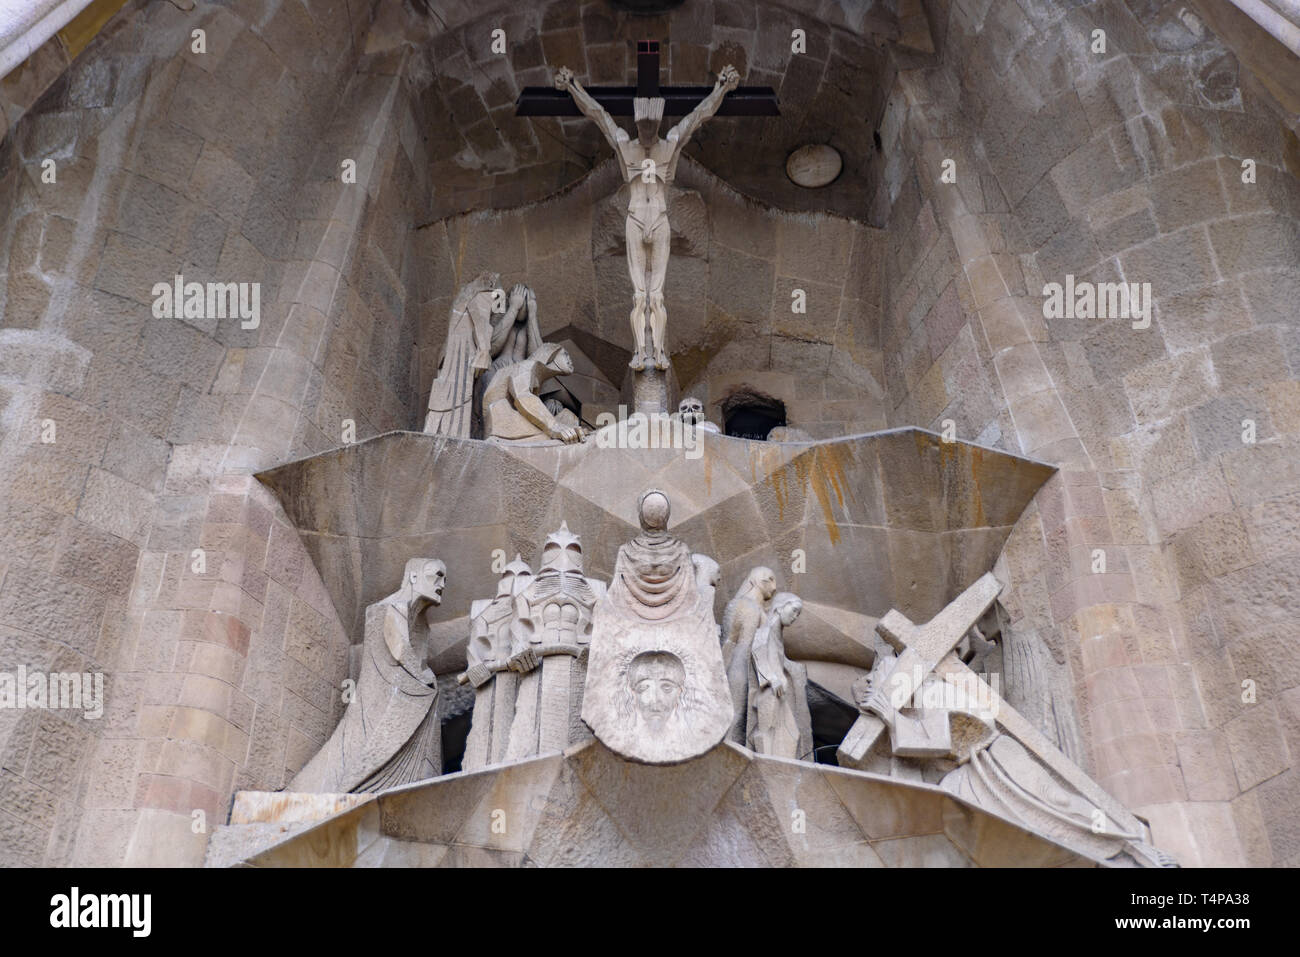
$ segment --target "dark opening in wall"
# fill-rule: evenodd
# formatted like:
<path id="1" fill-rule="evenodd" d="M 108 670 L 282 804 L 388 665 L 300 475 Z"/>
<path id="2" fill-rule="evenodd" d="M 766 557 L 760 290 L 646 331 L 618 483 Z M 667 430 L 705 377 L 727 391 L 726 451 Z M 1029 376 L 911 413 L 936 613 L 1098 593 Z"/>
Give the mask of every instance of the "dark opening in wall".
<path id="1" fill-rule="evenodd" d="M 859 710 L 810 680 L 807 686 L 807 697 L 811 720 L 814 750 L 809 759 L 818 763 L 838 765 L 836 753 L 838 747 L 859 715 Z"/>
<path id="2" fill-rule="evenodd" d="M 780 400 L 752 389 L 742 388 L 729 395 L 721 404 L 725 435 L 765 441 L 773 428 L 786 425 L 786 412 L 784 403 Z"/>
<path id="3" fill-rule="evenodd" d="M 454 675 L 445 675 L 438 678 L 438 708 L 441 725 L 442 769 L 444 774 L 456 773 L 461 770 L 471 724 L 475 693 L 470 685 L 458 685 Z"/>

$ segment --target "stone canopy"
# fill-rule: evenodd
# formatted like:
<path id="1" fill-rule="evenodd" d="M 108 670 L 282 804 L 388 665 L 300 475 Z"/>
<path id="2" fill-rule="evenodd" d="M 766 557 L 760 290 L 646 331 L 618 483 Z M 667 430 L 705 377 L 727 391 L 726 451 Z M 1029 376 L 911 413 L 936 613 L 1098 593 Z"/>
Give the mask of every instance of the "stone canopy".
<path id="1" fill-rule="evenodd" d="M 655 867 L 1086 867 L 1100 864 L 937 789 L 812 764 L 768 758 L 727 743 L 686 764 L 665 768 L 626 763 L 597 742 L 529 761 L 396 789 L 355 802 L 319 824 L 277 815 L 275 828 L 294 832 L 244 861 L 254 867 L 646 866 Z M 273 820 L 271 795 L 246 795 L 234 818 L 244 828 L 255 829 Z M 219 845 L 212 863 L 224 861 Z"/>

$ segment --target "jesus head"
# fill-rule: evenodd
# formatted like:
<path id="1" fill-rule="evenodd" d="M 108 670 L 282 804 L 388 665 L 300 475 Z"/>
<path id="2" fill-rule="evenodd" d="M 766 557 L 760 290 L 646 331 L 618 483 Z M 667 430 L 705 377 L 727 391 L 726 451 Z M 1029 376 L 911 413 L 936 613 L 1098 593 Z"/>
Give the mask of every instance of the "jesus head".
<path id="1" fill-rule="evenodd" d="M 634 117 L 640 143 L 644 146 L 652 146 L 658 139 L 658 132 L 664 111 L 665 101 L 662 97 L 634 97 Z"/>

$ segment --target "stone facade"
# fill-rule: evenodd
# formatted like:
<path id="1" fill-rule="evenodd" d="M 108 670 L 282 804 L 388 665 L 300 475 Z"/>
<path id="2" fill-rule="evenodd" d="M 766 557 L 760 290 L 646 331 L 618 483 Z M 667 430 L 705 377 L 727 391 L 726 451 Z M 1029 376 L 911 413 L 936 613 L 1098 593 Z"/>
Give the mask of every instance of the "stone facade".
<path id="1" fill-rule="evenodd" d="M 914 425 L 1058 467 L 993 551 L 1010 635 L 1041 660 L 1055 694 L 1077 713 L 1077 751 L 1049 734 L 1112 795 L 1151 823 L 1154 841 L 1186 864 L 1300 865 L 1300 658 L 1293 625 L 1300 600 L 1300 332 L 1300 151 L 1293 99 L 1295 65 L 1221 13 L 1179 16 L 1172 3 L 970 0 L 774 4 L 691 0 L 668 17 L 634 21 L 597 3 L 439 4 L 437 19 L 410 4 L 262 0 L 194 8 L 131 0 L 66 68 L 52 47 L 5 80 L 0 189 L 0 667 L 106 673 L 110 692 L 101 722 L 53 711 L 0 709 L 0 849 L 21 864 L 200 864 L 206 848 L 193 813 L 224 824 L 234 791 L 281 789 L 328 738 L 343 712 L 337 686 L 351 672 L 364 604 L 392 591 L 395 582 L 329 559 L 306 519 L 253 474 L 394 430 L 419 428 L 456 289 L 485 268 L 536 290 L 544 337 L 575 342 L 616 386 L 631 346 L 617 179 L 589 123 L 513 117 L 519 87 L 548 82 L 547 66 L 569 61 L 584 82 L 623 82 L 635 69 L 628 39 L 665 41 L 664 83 L 706 83 L 722 62 L 779 91 L 784 115 L 751 125 L 732 117 L 701 133 L 679 174 L 668 285 L 668 344 L 680 384 L 719 423 L 722 401 L 744 386 L 783 400 L 789 424 L 818 439 Z M 1044 318 L 1042 288 L 1069 274 L 1083 281 L 1152 283 L 1152 322 Z M 260 321 L 154 319 L 152 287 L 179 274 L 187 281 L 260 283 Z M 836 145 L 847 166 L 826 190 L 803 191 L 784 179 L 785 154 L 809 140 Z M 756 559 L 740 518 L 717 502 L 712 542 L 737 540 L 727 593 Z M 885 547 L 924 567 L 923 552 L 903 533 Z M 491 57 L 489 33 L 500 24 L 512 47 L 505 59 Z M 906 609 L 932 615 L 960 581 Z M 565 518 L 534 498 L 528 528 Z M 906 591 L 893 581 L 878 587 L 876 616 Z M 586 541 L 612 543 L 627 525 L 611 520 Z M 788 54 L 793 26 L 807 30 L 807 56 Z M 793 451 L 780 467 L 796 486 L 803 467 Z M 206 30 L 206 52 L 191 51 L 193 28 Z M 500 530 L 508 554 L 532 547 Z M 790 311 L 795 289 L 807 293 L 807 313 Z M 597 574 L 614 555 L 591 550 Z"/>

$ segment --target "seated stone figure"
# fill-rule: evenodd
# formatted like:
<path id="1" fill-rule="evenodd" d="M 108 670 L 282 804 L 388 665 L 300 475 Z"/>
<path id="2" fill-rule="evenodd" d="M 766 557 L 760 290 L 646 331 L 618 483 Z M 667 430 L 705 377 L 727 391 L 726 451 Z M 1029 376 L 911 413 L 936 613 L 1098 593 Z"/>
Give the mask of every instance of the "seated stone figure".
<path id="1" fill-rule="evenodd" d="M 287 790 L 325 793 L 375 791 L 441 775 L 441 729 L 436 707 L 437 693 L 436 677 L 428 665 L 429 648 L 426 613 L 441 603 L 446 577 L 446 565 L 437 559 L 413 558 L 407 562 L 402 585 L 397 592 L 367 607 L 359 678 L 352 700 L 330 739 L 290 782 Z"/>
<path id="2" fill-rule="evenodd" d="M 792 759 L 810 759 L 812 750 L 811 719 L 807 699 L 807 667 L 786 657 L 783 641 L 783 629 L 793 623 L 802 609 L 802 602 L 796 595 L 782 592 L 773 597 L 770 610 L 753 638 L 748 663 L 748 692 L 746 710 L 746 744 L 757 753 Z"/>
<path id="3" fill-rule="evenodd" d="M 686 544 L 667 533 L 670 503 L 663 491 L 645 491 L 637 504 L 642 534 L 620 547 L 610 588 L 594 609 L 590 657 L 582 716 L 600 742 L 628 760 L 651 764 L 673 764 L 698 756 L 721 742 L 732 722 L 731 699 L 723 666 L 713 603 L 717 566 L 708 556 L 693 555 Z"/>
<path id="4" fill-rule="evenodd" d="M 485 373 L 491 374 L 502 367 L 525 359 L 541 346 L 535 297 L 530 287 L 517 283 L 506 298 L 497 273 L 484 273 L 462 287 L 450 311 L 447 335 L 430 395 L 424 431 L 428 433 L 470 438 L 473 426 L 473 397 L 476 380 Z"/>
<path id="5" fill-rule="evenodd" d="M 583 431 L 576 417 L 565 408 L 556 416 L 539 397 L 540 386 L 551 378 L 572 373 L 574 369 L 572 359 L 561 345 L 544 342 L 528 359 L 505 366 L 494 373 L 484 392 L 483 400 L 485 433 L 487 437 L 508 440 L 558 439 L 567 443 L 582 441 Z"/>

